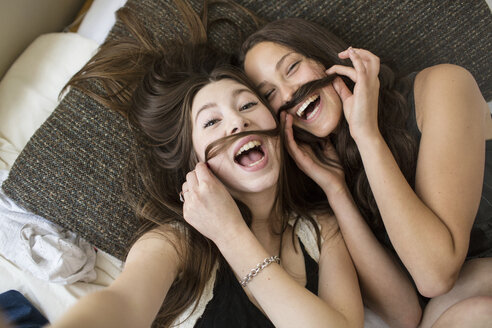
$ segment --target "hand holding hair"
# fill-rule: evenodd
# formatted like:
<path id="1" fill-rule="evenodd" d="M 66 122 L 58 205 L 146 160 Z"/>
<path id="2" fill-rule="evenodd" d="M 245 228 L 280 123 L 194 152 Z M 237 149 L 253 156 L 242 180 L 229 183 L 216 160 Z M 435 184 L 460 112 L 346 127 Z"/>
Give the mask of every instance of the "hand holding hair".
<path id="1" fill-rule="evenodd" d="M 379 134 L 378 123 L 378 107 L 379 87 L 380 85 L 378 77 L 380 66 L 379 58 L 367 50 L 349 47 L 347 50 L 343 51 L 338 54 L 341 59 L 350 59 L 355 67 L 351 67 L 340 65 L 334 65 L 325 71 L 328 74 L 337 74 L 346 76 L 352 80 L 355 84 L 353 94 L 347 87 L 341 78 L 337 78 L 333 84 L 343 103 L 343 109 L 345 117 L 349 125 L 351 136 L 357 141 L 365 138 L 377 136 Z"/>
<path id="2" fill-rule="evenodd" d="M 225 187 L 205 164 L 200 162 L 196 165 L 195 169 L 187 174 L 186 181 L 183 185 L 183 196 L 184 200 L 183 209 L 183 216 L 185 220 L 202 234 L 216 243 L 226 238 L 232 237 L 237 231 L 239 227 L 247 227 L 237 206 L 234 200 Z"/>
<path id="3" fill-rule="evenodd" d="M 295 141 L 293 133 L 293 116 L 285 112 L 281 112 L 281 121 L 283 126 L 286 139 L 286 146 L 289 153 L 296 163 L 298 167 L 319 185 L 327 194 L 334 194 L 347 190 L 343 168 L 325 164 L 320 161 L 312 149 L 311 145 L 303 144 L 299 144 Z M 335 162 L 339 164 L 339 158 L 337 152 L 331 143 L 328 139 L 324 141 L 323 150 L 326 156 Z"/>

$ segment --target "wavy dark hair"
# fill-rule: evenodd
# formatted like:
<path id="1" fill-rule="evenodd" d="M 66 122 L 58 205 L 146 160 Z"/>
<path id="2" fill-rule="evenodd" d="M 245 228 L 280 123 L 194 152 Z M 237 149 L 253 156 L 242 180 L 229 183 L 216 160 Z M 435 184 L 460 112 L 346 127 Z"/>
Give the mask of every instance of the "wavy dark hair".
<path id="1" fill-rule="evenodd" d="M 174 238 L 169 238 L 182 260 L 178 275 L 165 299 L 154 325 L 169 327 L 187 309 L 199 299 L 217 263 L 223 269 L 227 264 L 214 244 L 189 225 L 183 220 L 182 205 L 178 195 L 188 172 L 194 169 L 198 159 L 193 147 L 191 135 L 192 131 L 191 108 L 193 100 L 198 91 L 208 84 L 225 79 L 236 81 L 255 92 L 255 88 L 240 69 L 229 65 L 231 58 L 212 49 L 207 43 L 206 25 L 185 1 L 175 1 L 190 32 L 187 40 L 174 40 L 163 43 L 156 43 L 142 25 L 125 9 L 118 11 L 118 17 L 132 33 L 129 37 L 104 44 L 96 56 L 79 72 L 72 78 L 68 85 L 83 91 L 103 104 L 125 116 L 132 128 L 138 145 L 127 175 L 127 185 L 130 202 L 143 223 L 139 236 L 158 226 L 165 227 Z M 205 157 L 209 158 L 246 134 L 255 133 L 278 139 L 282 164 L 278 180 L 276 201 L 272 209 L 272 217 L 279 219 L 277 224 L 271 226 L 272 232 L 282 236 L 291 218 L 295 219 L 294 229 L 300 219 L 307 219 L 314 227 L 320 244 L 319 229 L 311 215 L 316 210 L 330 212 L 328 202 L 316 202 L 305 196 L 312 194 L 316 186 L 305 184 L 307 178 L 284 153 L 278 121 L 276 129 L 269 131 L 249 131 L 218 140 L 207 148 Z M 251 212 L 244 204 L 235 200 L 247 224 L 251 224 Z M 133 197 L 131 190 L 136 184 L 142 186 L 145 193 L 138 198 Z M 269 106 L 260 96 L 260 101 Z"/>
<path id="2" fill-rule="evenodd" d="M 417 140 L 407 131 L 406 124 L 410 111 L 406 97 L 412 85 L 407 78 L 398 78 L 396 73 L 388 65 L 381 63 L 379 75 L 380 86 L 378 110 L 378 123 L 381 134 L 387 143 L 397 163 L 409 184 L 414 187 L 415 174 L 418 145 Z M 342 60 L 338 57 L 338 53 L 346 49 L 348 45 L 325 28 L 315 23 L 300 18 L 287 18 L 268 23 L 245 40 L 240 50 L 239 61 L 243 64 L 247 52 L 258 43 L 265 42 L 272 42 L 285 46 L 290 49 L 322 64 L 326 69 L 336 64 L 351 65 L 350 60 Z M 340 163 L 336 163 L 332 160 L 324 157 L 320 144 L 323 138 L 319 138 L 298 128 L 294 128 L 297 141 L 312 145 L 317 156 L 327 164 L 335 166 L 341 165 L 344 169 L 347 184 L 361 213 L 373 231 L 380 241 L 387 243 L 386 234 L 379 210 L 370 187 L 357 146 L 350 135 L 348 124 L 343 116 L 335 132 L 326 137 L 330 139 L 339 154 Z M 293 96 L 293 102 L 300 101 L 315 90 L 329 82 L 334 76 L 319 81 L 315 81 L 299 89 Z M 342 77 L 352 92 L 354 84 L 346 78 Z"/>

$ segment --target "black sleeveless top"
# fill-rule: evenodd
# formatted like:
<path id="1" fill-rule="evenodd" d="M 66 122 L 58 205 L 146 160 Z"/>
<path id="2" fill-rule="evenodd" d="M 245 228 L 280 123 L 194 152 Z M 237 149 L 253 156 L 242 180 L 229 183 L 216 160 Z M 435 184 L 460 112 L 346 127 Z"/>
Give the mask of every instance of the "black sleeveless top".
<path id="1" fill-rule="evenodd" d="M 486 157 L 485 162 L 485 168 L 483 186 L 480 204 L 471 233 L 468 253 L 466 259 L 485 257 L 492 257 L 492 139 L 486 141 L 485 146 Z M 410 106 L 411 111 L 407 123 L 407 130 L 420 142 L 421 133 L 418 127 L 416 119 L 414 93 L 412 88 L 408 95 L 407 100 Z M 409 75 L 413 85 L 417 71 Z"/>
<path id="2" fill-rule="evenodd" d="M 217 274 L 213 292 L 213 297 L 207 305 L 202 316 L 195 325 L 195 328 L 232 328 L 275 328 L 272 323 L 249 299 L 229 266 L 225 265 L 220 268 Z M 301 241 L 299 240 L 304 258 L 307 282 L 305 288 L 317 295 L 318 290 L 318 264 L 310 257 Z"/>

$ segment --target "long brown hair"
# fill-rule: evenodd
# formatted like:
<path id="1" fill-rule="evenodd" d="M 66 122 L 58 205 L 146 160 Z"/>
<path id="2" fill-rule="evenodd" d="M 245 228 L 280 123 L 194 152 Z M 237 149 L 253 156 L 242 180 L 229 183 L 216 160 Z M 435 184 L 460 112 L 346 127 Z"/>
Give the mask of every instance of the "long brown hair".
<path id="1" fill-rule="evenodd" d="M 410 112 L 406 98 L 411 86 L 407 79 L 399 79 L 394 71 L 382 62 L 379 75 L 380 85 L 378 111 L 378 123 L 381 134 L 387 143 L 401 170 L 410 185 L 414 188 L 414 182 L 418 144 L 414 137 L 407 132 L 406 125 L 407 119 Z M 339 59 L 338 53 L 347 49 L 348 45 L 322 26 L 306 20 L 297 18 L 289 18 L 271 22 L 248 37 L 242 45 L 239 56 L 240 62 L 244 63 L 244 59 L 248 51 L 258 43 L 269 41 L 285 46 L 299 53 L 320 63 L 326 68 L 336 64 L 351 65 L 350 61 Z M 348 186 L 362 214 L 380 241 L 387 242 L 381 216 L 368 181 L 357 146 L 350 135 L 348 124 L 343 116 L 335 132 L 326 137 L 331 140 L 339 155 L 340 163 L 344 170 Z M 338 165 L 330 159 L 325 158 L 319 146 L 322 140 L 301 129 L 295 129 L 296 139 L 300 141 L 313 145 L 317 156 L 329 165 Z M 302 100 L 313 88 L 308 88 L 294 95 Z M 353 82 L 343 77 L 349 88 L 353 91 Z"/>
<path id="2" fill-rule="evenodd" d="M 206 26 L 184 1 L 176 1 L 190 32 L 189 40 L 175 40 L 162 44 L 156 44 L 141 23 L 137 22 L 127 10 L 119 10 L 118 17 L 129 29 L 132 35 L 115 43 L 105 43 L 97 55 L 70 81 L 68 85 L 82 90 L 97 100 L 127 117 L 138 144 L 127 178 L 127 189 L 139 183 L 145 192 L 136 199 L 130 195 L 129 200 L 143 224 L 139 236 L 157 226 L 164 226 L 175 238 L 170 238 L 181 259 L 179 274 L 169 290 L 155 324 L 166 327 L 171 326 L 183 311 L 193 305 L 200 298 L 216 264 L 223 269 L 227 264 L 214 244 L 185 222 L 182 215 L 182 205 L 178 196 L 187 173 L 193 170 L 198 161 L 192 142 L 191 106 L 196 93 L 207 84 L 224 79 L 234 80 L 256 92 L 254 86 L 246 77 L 242 71 L 229 65 L 230 57 L 213 50 L 206 42 Z M 279 219 L 279 225 L 272 226 L 272 231 L 282 236 L 290 218 L 296 218 L 295 225 L 302 218 L 312 223 L 320 242 L 318 226 L 309 213 L 315 208 L 329 212 L 327 203 L 308 201 L 305 196 L 312 193 L 311 186 L 304 183 L 306 177 L 291 160 L 285 159 L 284 150 L 280 143 L 279 149 L 283 164 L 279 176 L 276 201 L 272 209 L 272 216 Z M 219 140 L 206 149 L 208 158 L 244 135 L 243 133 L 223 140 Z M 245 205 L 235 200 L 247 224 L 251 224 L 251 213 Z M 249 132 L 282 139 L 279 126 L 274 130 Z"/>

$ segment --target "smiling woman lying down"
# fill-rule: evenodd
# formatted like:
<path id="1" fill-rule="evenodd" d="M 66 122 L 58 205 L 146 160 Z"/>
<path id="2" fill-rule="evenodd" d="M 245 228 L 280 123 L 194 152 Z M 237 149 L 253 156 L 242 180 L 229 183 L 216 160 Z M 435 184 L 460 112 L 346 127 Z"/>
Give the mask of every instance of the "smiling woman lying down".
<path id="1" fill-rule="evenodd" d="M 140 130 L 141 150 L 136 165 L 146 190 L 145 197 L 136 210 L 149 223 L 129 252 L 123 272 L 110 287 L 85 297 L 52 326 L 60 327 L 76 325 L 96 327 L 149 326 L 154 322 L 164 326 L 179 323 L 192 326 L 244 326 L 279 327 L 290 326 L 319 327 L 321 323 L 341 327 L 361 327 L 363 323 L 363 308 L 355 270 L 326 202 L 315 214 L 307 202 L 296 204 L 293 200 L 302 199 L 303 187 L 296 188 L 287 177 L 298 173 L 296 167 L 285 165 L 277 121 L 268 108 L 254 92 L 251 84 L 238 69 L 225 65 L 229 61 L 206 46 L 203 34 L 191 30 L 191 41 L 167 44 L 158 49 L 129 40 L 127 44 L 119 42 L 120 49 L 140 49 L 135 64 L 143 73 L 131 96 L 131 103 L 125 104 L 125 99 L 118 103 L 134 128 Z M 120 16 L 131 27 L 139 40 L 147 40 L 144 32 L 124 10 Z M 117 57 L 128 59 L 129 52 L 119 51 Z M 93 68 L 79 76 L 83 78 L 95 73 Z M 193 14 L 184 18 L 193 21 Z"/>

